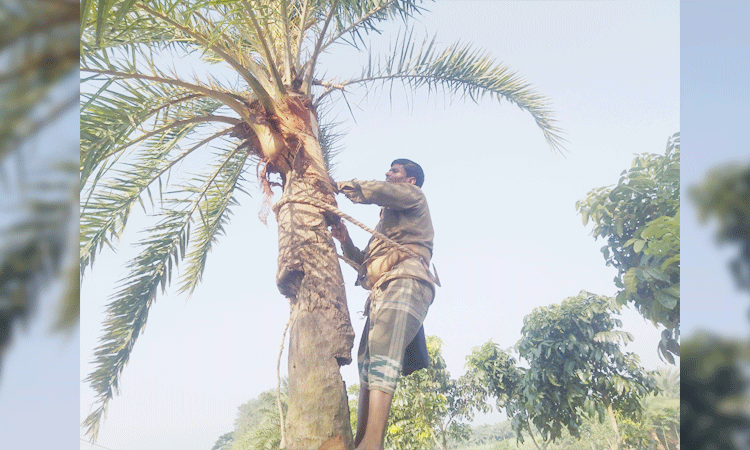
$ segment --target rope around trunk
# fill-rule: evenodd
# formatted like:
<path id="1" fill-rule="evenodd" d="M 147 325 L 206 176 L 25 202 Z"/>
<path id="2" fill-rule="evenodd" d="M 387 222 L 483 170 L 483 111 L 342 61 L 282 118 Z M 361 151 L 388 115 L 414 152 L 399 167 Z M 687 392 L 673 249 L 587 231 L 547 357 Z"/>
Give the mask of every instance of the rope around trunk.
<path id="1" fill-rule="evenodd" d="M 280 199 L 273 207 L 273 211 L 277 214 L 281 207 L 288 203 L 301 203 L 306 204 L 320 208 L 330 212 L 344 219 L 361 228 L 375 237 L 382 240 L 387 244 L 397 248 L 410 256 L 419 260 L 427 267 L 429 267 L 422 257 L 407 247 L 389 238 L 383 234 L 370 228 L 348 215 L 344 213 L 337 208 L 320 200 L 310 197 L 298 195 L 289 195 Z M 357 269 L 359 268 L 350 260 L 340 255 L 337 256 Z"/>

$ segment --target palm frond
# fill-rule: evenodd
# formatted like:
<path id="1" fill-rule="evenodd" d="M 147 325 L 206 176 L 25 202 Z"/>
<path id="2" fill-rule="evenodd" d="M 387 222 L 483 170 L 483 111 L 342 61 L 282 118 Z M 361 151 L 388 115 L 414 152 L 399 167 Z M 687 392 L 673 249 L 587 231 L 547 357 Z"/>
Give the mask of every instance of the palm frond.
<path id="1" fill-rule="evenodd" d="M 247 15 L 250 19 L 256 38 L 256 42 L 260 45 L 265 61 L 265 67 L 267 67 L 272 77 L 275 81 L 275 85 L 279 95 L 285 94 L 284 83 L 281 78 L 278 68 L 277 61 L 281 62 L 277 52 L 275 58 L 270 48 L 267 37 L 268 33 L 262 29 L 255 14 L 255 7 L 246 0 L 241 0 L 246 9 Z"/>
<path id="2" fill-rule="evenodd" d="M 178 31 L 191 39 L 205 51 L 210 50 L 227 63 L 244 78 L 255 94 L 263 103 L 268 110 L 273 110 L 273 104 L 270 100 L 269 84 L 263 82 L 267 79 L 267 70 L 263 70 L 257 65 L 252 63 L 252 58 L 244 56 L 240 47 L 231 45 L 229 38 L 215 31 L 222 28 L 215 27 L 213 23 L 196 11 L 195 15 L 206 22 L 203 26 L 196 21 L 191 21 L 191 15 L 183 14 L 178 7 L 185 2 L 177 2 L 172 4 L 163 12 L 149 7 L 142 3 L 138 3 L 137 7 L 166 23 L 170 28 Z M 283 91 L 283 85 L 280 80 L 273 64 L 269 64 L 265 67 L 270 69 L 271 74 L 275 76 L 277 83 L 272 86 Z M 196 5 L 191 5 L 192 10 L 197 10 Z"/>
<path id="3" fill-rule="evenodd" d="M 420 0 L 366 0 L 364 1 L 348 1 L 340 2 L 335 19 L 335 32 L 331 34 L 323 45 L 322 50 L 344 38 L 347 43 L 357 48 L 361 45 L 366 45 L 364 38 L 371 33 L 381 33 L 377 24 L 399 18 L 406 24 L 411 19 L 427 11 L 418 4 L 424 3 Z"/>
<path id="4" fill-rule="evenodd" d="M 119 240 L 125 227 L 129 215 L 136 202 L 142 203 L 142 196 L 146 191 L 151 198 L 150 186 L 158 182 L 160 198 L 168 182 L 161 181 L 176 165 L 182 162 L 195 151 L 207 145 L 212 141 L 231 132 L 231 128 L 219 131 L 200 141 L 173 158 L 168 157 L 180 139 L 192 132 L 195 125 L 189 125 L 179 130 L 168 130 L 154 142 L 142 156 L 140 161 L 126 164 L 124 169 L 118 171 L 101 187 L 87 197 L 82 205 L 80 224 L 81 247 L 80 252 L 81 275 L 87 267 L 93 263 L 97 252 L 101 250 L 105 244 L 112 247 L 112 239 Z"/>
<path id="5" fill-rule="evenodd" d="M 197 229 L 192 233 L 191 239 L 193 243 L 190 251 L 187 255 L 186 268 L 178 293 L 187 292 L 190 296 L 202 278 L 208 255 L 213 246 L 224 233 L 225 228 L 232 213 L 231 207 L 239 205 L 234 195 L 236 190 L 244 191 L 239 184 L 242 180 L 242 174 L 248 159 L 248 153 L 244 151 L 234 151 L 221 164 L 221 170 L 210 184 L 204 196 L 204 201 L 199 209 L 201 216 Z"/>
<path id="6" fill-rule="evenodd" d="M 94 170 L 113 156 L 117 157 L 125 150 L 146 139 L 159 128 L 171 128 L 187 125 L 186 120 L 198 125 L 197 117 L 203 117 L 205 122 L 221 122 L 233 124 L 240 120 L 224 118 L 217 114 L 223 103 L 207 95 L 182 87 L 158 83 L 140 79 L 109 79 L 94 93 L 84 92 L 81 96 L 83 103 L 81 114 L 81 188 L 87 183 Z"/>
<path id="7" fill-rule="evenodd" d="M 330 104 L 324 103 L 317 108 L 318 114 L 323 119 L 319 124 L 318 135 L 324 162 L 328 173 L 332 174 L 335 167 L 334 159 L 343 149 L 339 144 L 341 140 L 345 135 L 345 132 L 340 130 L 344 122 L 324 119 L 330 117 Z"/>
<path id="8" fill-rule="evenodd" d="M 241 119 L 222 115 L 218 112 L 225 108 L 221 101 L 185 87 L 136 78 L 132 79 L 110 79 L 93 94 L 84 93 L 81 120 L 81 273 L 93 262 L 96 253 L 122 234 L 129 214 L 136 201 L 141 202 L 143 192 L 150 192 L 150 186 L 157 182 L 161 193 L 163 177 L 175 166 L 196 150 L 213 140 L 231 132 L 231 127 L 216 131 L 207 138 L 198 140 L 195 134 L 206 126 L 214 131 L 216 123 L 238 124 Z M 175 155 L 185 141 L 191 146 L 187 150 Z M 121 170 L 112 169 L 118 164 L 125 164 Z M 105 180 L 104 186 L 98 186 L 100 180 Z"/>
<path id="9" fill-rule="evenodd" d="M 171 282 L 173 270 L 186 255 L 190 242 L 190 224 L 196 219 L 196 213 L 201 216 L 201 221 L 207 223 L 205 209 L 212 199 L 209 193 L 212 189 L 221 189 L 222 183 L 229 194 L 227 204 L 231 199 L 231 195 L 248 154 L 239 146 L 230 152 L 223 163 L 217 166 L 199 186 L 188 184 L 179 187 L 180 192 L 187 192 L 192 197 L 166 199 L 160 222 L 146 230 L 147 237 L 138 244 L 142 249 L 141 253 L 128 264 L 129 274 L 119 282 L 119 289 L 112 297 L 106 311 L 107 318 L 104 323 L 104 335 L 95 352 L 95 370 L 84 380 L 90 383 L 96 393 L 97 405 L 83 423 L 87 433 L 95 441 L 109 401 L 119 390 L 119 378 L 128 361 L 136 340 L 145 327 L 149 309 L 153 305 L 160 288 L 163 293 Z M 211 243 L 223 223 L 221 219 L 226 213 L 226 205 L 223 210 L 216 207 L 219 225 L 212 236 L 209 230 L 203 233 Z M 202 270 L 199 261 L 193 264 L 195 274 Z M 197 253 L 192 257 L 200 260 L 201 255 Z"/>
<path id="10" fill-rule="evenodd" d="M 316 39 L 314 39 L 315 44 L 311 56 L 301 71 L 305 74 L 303 75 L 301 88 L 303 92 L 310 92 L 311 90 L 312 84 L 318 57 L 323 49 L 323 46 L 327 30 L 333 17 L 336 15 L 339 0 L 334 0 L 327 11 L 325 11 L 325 17 L 322 28 Z"/>
<path id="11" fill-rule="evenodd" d="M 419 45 L 415 40 L 412 32 L 407 30 L 398 35 L 388 55 L 382 58 L 376 57 L 371 54 L 367 65 L 359 76 L 340 83 L 340 87 L 363 85 L 369 88 L 380 86 L 399 81 L 411 89 L 426 87 L 430 90 L 444 90 L 453 95 L 457 94 L 476 102 L 486 96 L 492 97 L 499 101 L 506 100 L 531 114 L 542 131 L 547 142 L 554 151 L 562 151 L 564 140 L 549 107 L 549 100 L 534 90 L 531 84 L 506 67 L 495 62 L 491 56 L 474 48 L 467 44 L 456 43 L 441 51 L 435 48 L 435 39 L 426 39 Z"/>
<path id="12" fill-rule="evenodd" d="M 129 263 L 130 274 L 120 282 L 119 291 L 114 294 L 106 310 L 107 318 L 104 323 L 104 336 L 100 339 L 101 343 L 95 351 L 95 369 L 84 381 L 89 382 L 96 393 L 98 405 L 82 424 L 93 440 L 97 437 L 101 420 L 106 413 L 108 402 L 119 389 L 119 377 L 128 361 L 134 344 L 146 324 L 149 309 L 155 300 L 160 285 L 164 290 L 169 283 L 173 263 L 180 258 L 186 247 L 188 239 L 188 225 L 193 208 L 167 210 L 164 214 L 161 222 L 147 230 L 149 237 L 140 243 L 143 248 L 142 253 Z"/>
<path id="13" fill-rule="evenodd" d="M 252 26 L 240 2 L 233 3 L 210 1 L 183 2 L 179 1 L 147 1 L 133 3 L 123 14 L 115 14 L 114 9 L 103 19 L 112 23 L 111 30 L 106 26 L 98 24 L 92 27 L 95 32 L 95 37 L 90 29 L 84 33 L 84 66 L 89 56 L 99 54 L 105 58 L 115 50 L 127 53 L 141 52 L 141 56 L 146 56 L 146 52 L 161 54 L 166 47 L 175 46 L 185 53 L 199 52 L 205 61 L 213 63 L 226 63 L 242 78 L 268 111 L 273 111 L 274 105 L 270 99 L 273 94 L 283 93 L 283 86 L 278 79 L 274 82 L 268 78 L 274 74 L 275 67 L 256 63 L 256 58 L 261 50 L 259 41 L 246 31 Z M 152 70 L 155 63 L 146 57 Z M 134 67 L 129 72 L 136 72 L 138 68 Z"/>

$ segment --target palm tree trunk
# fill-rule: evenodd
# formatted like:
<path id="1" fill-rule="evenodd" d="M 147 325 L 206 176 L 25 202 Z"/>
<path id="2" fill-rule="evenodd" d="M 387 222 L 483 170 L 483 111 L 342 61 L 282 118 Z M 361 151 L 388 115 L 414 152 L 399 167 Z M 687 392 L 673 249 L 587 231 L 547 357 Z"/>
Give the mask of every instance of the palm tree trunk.
<path id="1" fill-rule="evenodd" d="M 279 247 L 277 285 L 281 293 L 289 299 L 291 310 L 289 361 L 289 406 L 286 420 L 287 448 L 291 450 L 314 450 L 330 439 L 339 436 L 346 448 L 353 448 L 346 388 L 339 370 L 340 365 L 350 363 L 354 337 L 347 305 L 343 279 L 333 240 L 327 227 L 327 219 L 318 208 L 304 204 L 286 202 L 277 212 Z M 291 148 L 282 172 L 284 187 L 282 199 L 290 195 L 300 195 L 312 197 L 334 204 L 332 188 L 325 170 L 321 167 L 322 157 L 320 147 L 313 133 L 298 136 L 297 148 Z"/>

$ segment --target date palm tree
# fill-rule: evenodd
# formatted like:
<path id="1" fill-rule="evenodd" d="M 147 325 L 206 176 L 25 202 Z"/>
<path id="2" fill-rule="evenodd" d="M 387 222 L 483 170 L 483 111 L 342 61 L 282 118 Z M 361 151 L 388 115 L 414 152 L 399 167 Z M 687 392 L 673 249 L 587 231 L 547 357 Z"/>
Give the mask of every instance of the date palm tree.
<path id="1" fill-rule="evenodd" d="M 46 131 L 75 111 L 79 92 L 65 91 L 65 81 L 77 76 L 79 53 L 78 33 L 79 5 L 78 0 L 50 0 L 31 2 L 16 0 L 0 0 L 0 58 L 3 62 L 0 72 L 0 357 L 6 350 L 17 322 L 27 319 L 36 308 L 40 295 L 47 293 L 51 279 L 59 279 L 66 285 L 60 298 L 57 328 L 70 329 L 77 323 L 79 274 L 75 261 L 76 215 L 77 193 L 76 168 L 77 146 L 62 147 L 45 136 Z"/>
<path id="2" fill-rule="evenodd" d="M 476 101 L 485 96 L 508 101 L 529 112 L 554 150 L 561 150 L 561 138 L 545 99 L 520 77 L 470 45 L 456 44 L 440 50 L 433 39 L 418 40 L 407 25 L 425 11 L 418 0 L 214 0 L 84 1 L 82 5 L 81 208 L 81 268 L 82 274 L 103 247 L 114 245 L 121 236 L 132 208 L 148 198 L 157 210 L 157 223 L 148 229 L 139 254 L 129 264 L 130 271 L 109 303 L 104 335 L 96 352 L 96 367 L 88 379 L 97 394 L 97 406 L 83 424 L 94 439 L 109 401 L 117 390 L 120 376 L 159 290 L 170 284 L 174 267 L 183 263 L 178 291 L 190 294 L 199 282 L 209 253 L 226 225 L 248 170 L 257 170 L 268 200 L 273 184 L 282 186 L 282 197 L 274 211 L 278 224 L 279 248 L 276 284 L 291 306 L 289 365 L 289 407 L 286 422 L 286 446 L 291 449 L 313 449 L 330 439 L 338 439 L 347 447 L 351 446 L 348 403 L 338 366 L 350 363 L 353 337 L 339 263 L 328 226 L 339 217 L 311 204 L 286 200 L 305 198 L 336 205 L 329 172 L 334 133 L 324 121 L 325 109 L 348 92 L 371 89 L 398 81 L 411 89 L 424 88 L 462 95 Z M 395 20 L 403 21 L 407 28 L 396 36 L 387 55 L 372 55 L 360 74 L 347 78 L 325 77 L 318 56 L 334 50 L 334 44 L 350 45 L 367 51 L 366 37 Z M 178 179 L 183 162 L 191 174 Z"/>

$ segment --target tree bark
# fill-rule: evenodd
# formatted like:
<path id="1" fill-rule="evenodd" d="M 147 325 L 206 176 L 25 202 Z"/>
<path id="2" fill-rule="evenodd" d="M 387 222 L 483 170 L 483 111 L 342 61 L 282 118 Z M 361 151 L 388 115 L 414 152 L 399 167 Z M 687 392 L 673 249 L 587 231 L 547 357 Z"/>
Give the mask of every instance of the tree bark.
<path id="1" fill-rule="evenodd" d="M 285 203 L 277 211 L 279 246 L 277 285 L 281 293 L 289 299 L 291 311 L 288 375 L 289 381 L 289 405 L 286 420 L 286 441 L 288 450 L 315 450 L 328 440 L 338 437 L 348 449 L 353 447 L 346 387 L 340 374 L 339 366 L 350 363 L 354 337 L 347 305 L 343 279 L 334 244 L 324 212 L 313 206 L 296 203 Z M 296 148 L 289 148 L 285 164 L 277 164 L 284 179 L 282 200 L 288 195 L 299 195 L 313 197 L 335 205 L 333 190 L 327 173 L 322 165 L 323 158 L 316 136 L 308 127 L 308 132 L 296 135 Z M 308 118 L 297 117 L 297 121 L 309 123 Z M 314 119 L 314 114 L 306 110 L 302 112 Z"/>

